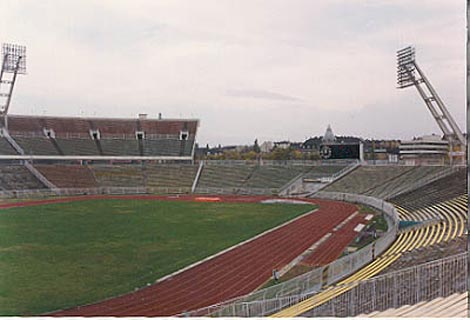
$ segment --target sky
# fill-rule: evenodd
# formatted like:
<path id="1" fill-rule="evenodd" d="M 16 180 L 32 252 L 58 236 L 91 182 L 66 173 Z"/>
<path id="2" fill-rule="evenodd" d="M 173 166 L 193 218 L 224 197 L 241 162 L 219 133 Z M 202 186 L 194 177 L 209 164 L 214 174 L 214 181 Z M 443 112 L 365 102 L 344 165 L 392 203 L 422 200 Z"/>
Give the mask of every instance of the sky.
<path id="1" fill-rule="evenodd" d="M 465 130 L 465 1 L 459 0 L 209 0 L 165 1 L 73 0 L 1 0 L 0 5 L 0 42 L 27 45 L 27 75 L 19 76 L 9 113 L 17 114 L 104 117 L 136 117 L 140 113 L 147 113 L 150 118 L 157 118 L 160 112 L 164 118 L 198 118 L 200 123 L 197 141 L 202 145 L 252 144 L 256 137 L 260 142 L 282 140 L 301 141 L 312 136 L 323 135 L 329 123 L 336 135 L 353 135 L 369 138 L 411 139 L 416 136 L 441 132 L 414 87 L 396 90 L 396 50 L 411 44 L 416 46 L 418 62 L 448 107 L 461 129 Z"/>

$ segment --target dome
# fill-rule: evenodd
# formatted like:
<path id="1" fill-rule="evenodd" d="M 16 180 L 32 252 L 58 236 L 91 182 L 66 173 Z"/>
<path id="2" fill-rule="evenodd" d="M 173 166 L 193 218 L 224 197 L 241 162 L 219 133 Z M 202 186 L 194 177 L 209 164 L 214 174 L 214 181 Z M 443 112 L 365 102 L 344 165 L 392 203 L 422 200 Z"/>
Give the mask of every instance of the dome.
<path id="1" fill-rule="evenodd" d="M 332 130 L 330 125 L 328 125 L 327 129 L 322 139 L 322 142 L 325 143 L 331 143 L 336 141 L 336 138 Z"/>

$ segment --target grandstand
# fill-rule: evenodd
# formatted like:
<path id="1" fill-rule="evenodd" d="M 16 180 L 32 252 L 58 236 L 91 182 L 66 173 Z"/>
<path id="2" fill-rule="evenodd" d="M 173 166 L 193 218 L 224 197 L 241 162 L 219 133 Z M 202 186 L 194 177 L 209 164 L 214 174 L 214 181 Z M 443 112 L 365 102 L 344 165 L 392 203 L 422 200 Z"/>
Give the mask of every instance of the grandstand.
<path id="1" fill-rule="evenodd" d="M 192 160 L 198 124 L 198 120 L 182 120 L 166 119 L 162 120 L 144 119 L 115 119 L 93 118 L 51 117 L 8 115 L 5 120 L 5 125 L 2 129 L 4 138 L 0 144 L 0 158 L 7 159 L 15 154 L 19 159 L 21 154 L 30 159 L 83 159 L 90 158 L 101 159 L 128 158 L 186 160 Z"/>

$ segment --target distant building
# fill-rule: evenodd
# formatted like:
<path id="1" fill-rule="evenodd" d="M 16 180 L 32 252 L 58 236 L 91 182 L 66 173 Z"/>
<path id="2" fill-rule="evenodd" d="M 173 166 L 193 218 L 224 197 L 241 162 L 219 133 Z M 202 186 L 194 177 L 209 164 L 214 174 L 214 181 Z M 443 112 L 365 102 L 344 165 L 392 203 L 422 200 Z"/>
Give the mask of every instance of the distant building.
<path id="1" fill-rule="evenodd" d="M 274 147 L 274 145 L 272 141 L 264 141 L 260 146 L 260 150 L 261 152 L 266 153 L 271 152 L 271 151 Z"/>
<path id="2" fill-rule="evenodd" d="M 400 152 L 400 159 L 406 163 L 411 165 L 428 164 L 443 164 L 447 162 L 449 158 L 449 145 L 448 141 L 441 138 L 440 136 L 434 134 L 426 136 L 419 137 L 409 141 L 402 141 L 399 148 Z"/>
<path id="3" fill-rule="evenodd" d="M 219 145 L 218 147 L 214 147 L 209 149 L 207 152 L 208 155 L 221 155 L 229 151 L 237 151 L 238 147 L 239 146 L 221 146 Z"/>
<path id="4" fill-rule="evenodd" d="M 292 144 L 288 141 L 282 141 L 278 142 L 274 142 L 274 147 L 282 149 L 288 149 L 291 145 Z"/>
<path id="5" fill-rule="evenodd" d="M 391 162 L 395 163 L 398 162 L 399 154 L 399 150 L 400 140 L 371 140 L 367 139 L 363 141 L 364 145 L 364 159 L 368 161 Z"/>
<path id="6" fill-rule="evenodd" d="M 303 142 L 302 147 L 303 149 L 308 150 L 312 150 L 319 151 L 322 144 L 322 137 L 312 137 Z"/>

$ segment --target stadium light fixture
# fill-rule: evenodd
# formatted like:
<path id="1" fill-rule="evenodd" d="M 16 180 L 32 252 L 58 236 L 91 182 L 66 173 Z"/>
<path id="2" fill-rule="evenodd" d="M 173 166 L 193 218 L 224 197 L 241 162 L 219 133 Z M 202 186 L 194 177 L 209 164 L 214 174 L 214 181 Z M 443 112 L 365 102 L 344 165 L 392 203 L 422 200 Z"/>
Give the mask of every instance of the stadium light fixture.
<path id="1" fill-rule="evenodd" d="M 4 43 L 2 46 L 2 55 L 3 59 L 2 66 L 0 72 L 0 89 L 3 84 L 6 89 L 2 92 L 0 91 L 0 98 L 6 99 L 0 103 L 0 116 L 5 116 L 8 112 L 9 106 L 10 104 L 17 75 L 20 74 L 26 74 L 26 47 L 24 46 Z M 7 74 L 12 74 L 11 76 L 7 76 Z"/>
<path id="2" fill-rule="evenodd" d="M 3 67 L 3 72 L 22 74 L 26 74 L 26 47 L 24 46 L 4 43 L 2 45 Z"/>
<path id="3" fill-rule="evenodd" d="M 407 47 L 397 51 L 397 80 L 398 88 L 405 88 L 414 85 L 415 79 L 415 48 L 411 46 Z"/>

